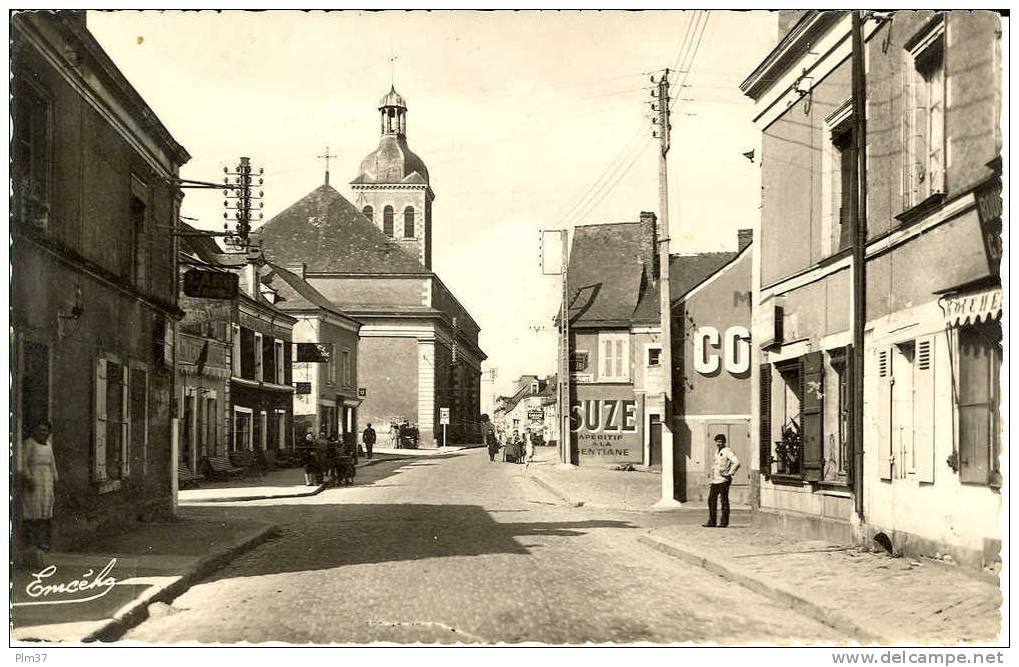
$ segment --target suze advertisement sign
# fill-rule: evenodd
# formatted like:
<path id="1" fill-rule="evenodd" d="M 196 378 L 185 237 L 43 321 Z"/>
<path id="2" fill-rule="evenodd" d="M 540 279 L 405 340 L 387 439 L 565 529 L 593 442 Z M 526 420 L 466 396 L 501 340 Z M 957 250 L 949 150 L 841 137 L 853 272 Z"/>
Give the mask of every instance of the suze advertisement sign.
<path id="1" fill-rule="evenodd" d="M 577 442 L 579 457 L 592 464 L 631 463 L 641 463 L 643 458 L 643 401 L 638 399 L 628 387 L 578 387 L 578 399 L 571 407 L 571 429 Z"/>

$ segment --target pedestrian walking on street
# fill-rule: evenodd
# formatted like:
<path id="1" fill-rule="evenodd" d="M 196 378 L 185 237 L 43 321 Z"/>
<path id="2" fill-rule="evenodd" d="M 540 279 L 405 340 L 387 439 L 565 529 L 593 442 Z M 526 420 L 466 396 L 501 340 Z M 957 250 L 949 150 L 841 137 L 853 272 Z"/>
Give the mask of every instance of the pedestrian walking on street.
<path id="1" fill-rule="evenodd" d="M 739 460 L 731 449 L 727 447 L 725 434 L 717 434 L 714 439 L 717 451 L 712 468 L 708 500 L 709 518 L 708 522 L 702 525 L 706 527 L 727 527 L 729 522 L 730 507 L 729 502 L 729 491 L 734 474 L 740 467 Z M 716 523 L 717 513 L 717 506 L 719 498 L 721 499 L 721 521 Z"/>
<path id="2" fill-rule="evenodd" d="M 399 425 L 395 422 L 391 422 L 389 433 L 390 443 L 390 449 L 399 449 Z"/>
<path id="3" fill-rule="evenodd" d="M 371 424 L 372 423 L 368 423 L 362 437 L 368 460 L 373 458 L 373 448 L 376 441 L 376 433 Z"/>
<path id="4" fill-rule="evenodd" d="M 487 414 L 482 414 L 480 418 L 480 423 L 481 433 L 483 441 L 487 446 L 490 462 L 494 462 L 499 449 L 499 440 L 496 434 L 494 426 L 491 423 Z"/>
<path id="5" fill-rule="evenodd" d="M 529 433 L 525 435 L 525 458 L 526 462 L 532 462 L 534 455 L 534 444 L 532 435 Z"/>
<path id="6" fill-rule="evenodd" d="M 44 550 L 50 550 L 52 542 L 52 523 L 55 501 L 55 486 L 58 476 L 52 445 L 49 441 L 52 427 L 48 421 L 41 421 L 34 426 L 31 436 L 22 440 L 17 462 L 17 469 L 20 486 L 20 496 L 19 501 L 26 534 L 26 541 L 28 545 Z"/>

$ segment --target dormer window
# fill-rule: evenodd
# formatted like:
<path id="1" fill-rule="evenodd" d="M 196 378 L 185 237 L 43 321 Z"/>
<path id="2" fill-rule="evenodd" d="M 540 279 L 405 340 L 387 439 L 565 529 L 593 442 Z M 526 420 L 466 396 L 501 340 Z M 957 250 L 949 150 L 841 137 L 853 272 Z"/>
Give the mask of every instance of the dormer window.
<path id="1" fill-rule="evenodd" d="M 539 383 L 534 381 L 531 385 L 531 393 L 536 395 L 539 391 Z"/>

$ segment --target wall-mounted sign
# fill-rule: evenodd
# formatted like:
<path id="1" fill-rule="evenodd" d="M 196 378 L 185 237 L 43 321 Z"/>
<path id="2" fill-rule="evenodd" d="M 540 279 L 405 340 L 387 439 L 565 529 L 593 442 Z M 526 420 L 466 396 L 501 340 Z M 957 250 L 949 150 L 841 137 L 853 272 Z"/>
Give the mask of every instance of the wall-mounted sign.
<path id="1" fill-rule="evenodd" d="M 571 407 L 571 430 L 575 436 L 580 457 L 596 464 L 632 462 L 639 463 L 643 460 L 643 402 L 634 395 L 631 389 L 621 387 L 593 386 L 578 387 L 578 399 Z"/>
<path id="2" fill-rule="evenodd" d="M 694 334 L 694 350 L 693 361 L 695 370 L 702 375 L 711 376 L 718 374 L 724 364 L 725 371 L 733 375 L 742 375 L 750 370 L 750 332 L 746 327 L 740 326 L 729 327 L 722 335 L 715 327 L 706 326 L 698 328 Z"/>
<path id="3" fill-rule="evenodd" d="M 363 387 L 360 387 L 357 394 L 359 398 L 363 398 L 366 397 L 367 393 L 367 389 Z"/>
<path id="4" fill-rule="evenodd" d="M 530 421 L 535 422 L 544 422 L 544 410 L 540 409 L 527 410 L 527 416 Z"/>
<path id="5" fill-rule="evenodd" d="M 311 394 L 311 382 L 295 382 L 295 393 L 298 395 L 307 395 Z"/>
<path id="6" fill-rule="evenodd" d="M 208 271 L 196 269 L 191 269 L 184 274 L 183 289 L 186 296 L 201 298 L 230 300 L 238 297 L 239 289 L 239 280 L 237 274 L 221 271 Z"/>

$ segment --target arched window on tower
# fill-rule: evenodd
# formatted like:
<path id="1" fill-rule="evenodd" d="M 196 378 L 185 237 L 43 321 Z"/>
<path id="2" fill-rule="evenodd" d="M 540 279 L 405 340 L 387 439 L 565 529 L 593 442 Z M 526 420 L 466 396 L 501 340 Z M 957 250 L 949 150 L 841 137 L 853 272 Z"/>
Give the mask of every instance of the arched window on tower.
<path id="1" fill-rule="evenodd" d="M 404 211 L 404 238 L 415 238 L 415 223 L 414 208 L 411 206 L 407 206 Z"/>
<path id="2" fill-rule="evenodd" d="M 369 205 L 364 207 L 362 211 L 363 215 L 369 220 L 373 222 L 374 220 L 373 216 L 374 214 L 372 206 Z"/>
<path id="3" fill-rule="evenodd" d="M 383 215 L 383 230 L 386 235 L 390 237 L 394 237 L 394 211 L 392 206 L 384 206 Z"/>

